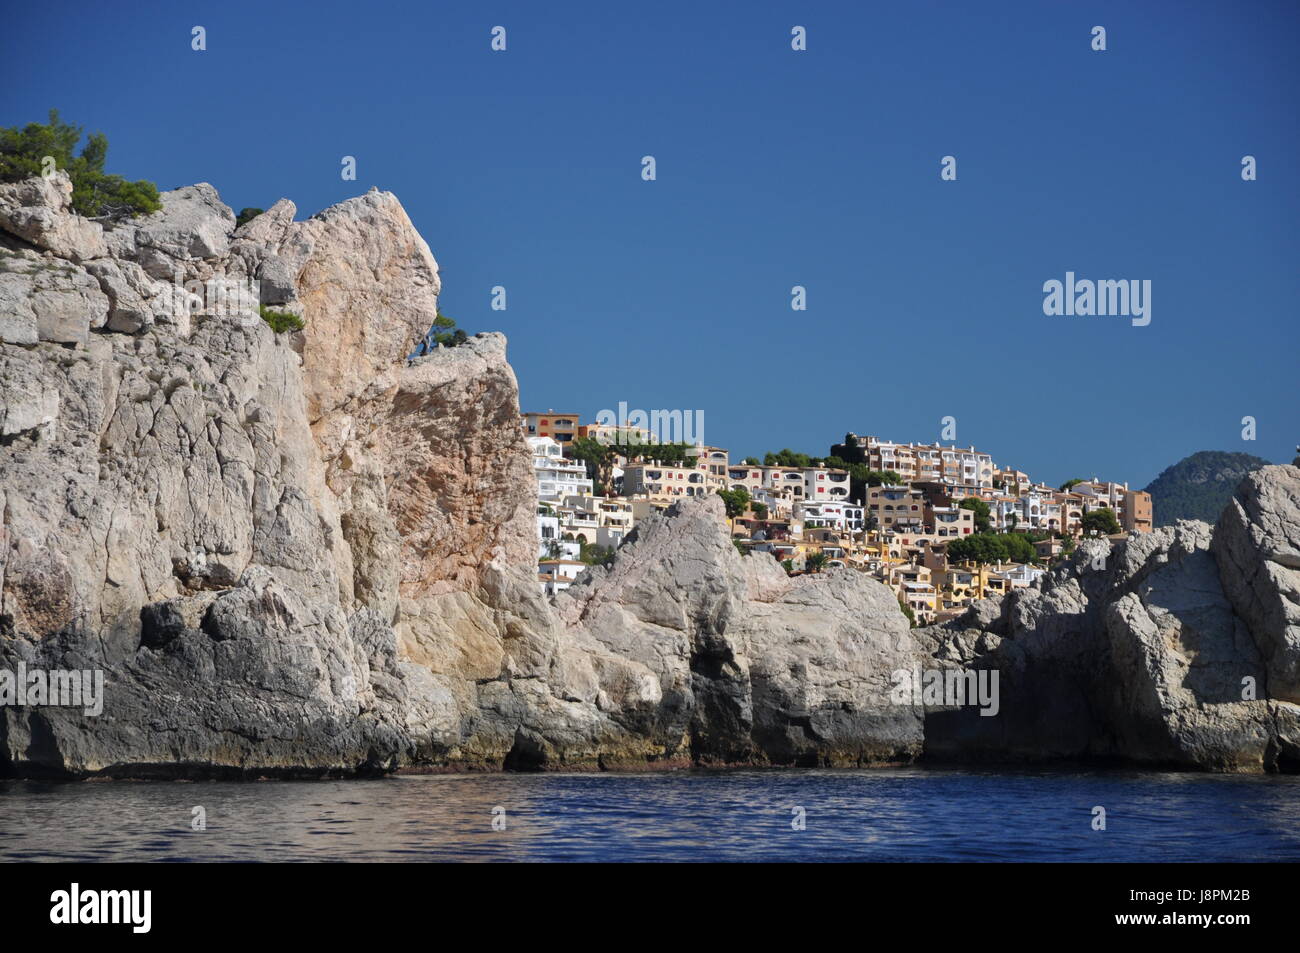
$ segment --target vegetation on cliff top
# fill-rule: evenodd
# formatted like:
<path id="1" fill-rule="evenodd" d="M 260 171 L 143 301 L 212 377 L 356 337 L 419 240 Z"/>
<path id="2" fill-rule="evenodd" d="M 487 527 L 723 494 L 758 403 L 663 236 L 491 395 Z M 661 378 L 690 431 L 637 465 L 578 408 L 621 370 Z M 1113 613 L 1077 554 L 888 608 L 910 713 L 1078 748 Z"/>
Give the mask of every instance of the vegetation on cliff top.
<path id="1" fill-rule="evenodd" d="M 79 156 L 73 154 L 83 135 L 83 128 L 60 121 L 58 110 L 50 109 L 48 124 L 30 123 L 23 127 L 0 127 L 0 182 L 13 182 L 62 170 L 68 174 L 73 186 L 72 209 L 88 218 L 115 218 L 157 211 L 161 206 L 157 186 L 146 180 L 129 181 L 121 176 L 103 172 L 109 143 L 104 133 L 89 134 Z"/>

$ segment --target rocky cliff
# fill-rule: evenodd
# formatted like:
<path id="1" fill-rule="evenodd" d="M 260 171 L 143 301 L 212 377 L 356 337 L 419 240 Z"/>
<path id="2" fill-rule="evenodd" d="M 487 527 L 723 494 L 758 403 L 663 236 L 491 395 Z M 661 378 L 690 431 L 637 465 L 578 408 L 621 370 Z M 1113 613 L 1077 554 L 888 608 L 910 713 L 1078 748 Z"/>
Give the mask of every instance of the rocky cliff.
<path id="1" fill-rule="evenodd" d="M 1296 678 L 1300 649 L 1300 466 L 1268 466 L 1247 475 L 1216 526 L 1189 521 L 1117 541 L 1086 540 L 1069 563 L 1052 571 L 1038 587 L 1016 591 L 1001 601 L 979 604 L 960 621 L 918 632 L 921 649 L 938 665 L 999 672 L 1002 702 L 999 718 L 982 718 L 969 709 L 927 712 L 926 756 L 942 760 L 1101 759 L 1227 771 L 1300 770 L 1300 716 Z"/>
<path id="2" fill-rule="evenodd" d="M 977 609 L 961 625 L 911 631 L 887 588 L 847 569 L 790 579 L 768 555 L 740 556 L 728 540 L 719 499 L 688 500 L 638 526 L 608 569 L 596 569 L 551 604 L 535 584 L 535 488 L 518 417 L 518 389 L 499 334 L 406 359 L 437 313 L 438 265 L 394 196 L 374 190 L 300 222 L 286 200 L 242 226 L 207 184 L 165 193 L 161 212 L 107 227 L 69 212 L 70 185 L 62 175 L 0 187 L 0 670 L 104 672 L 104 710 L 9 702 L 0 707 L 0 773 L 56 776 L 322 776 L 427 768 L 604 768 L 686 764 L 861 765 L 935 758 L 1109 757 L 1221 769 L 1287 768 L 1297 762 L 1297 470 L 1269 467 L 1247 480 L 1216 533 L 1199 523 L 1088 550 L 1041 587 Z M 999 672 L 999 715 L 896 697 L 895 673 L 925 668 Z M 301 316 L 306 329 L 275 334 L 258 308 Z M 1245 676 L 1258 686 L 1254 700 L 1241 697 Z"/>
<path id="3" fill-rule="evenodd" d="M 68 180 L 61 175 L 0 187 L 0 669 L 106 672 L 104 712 L 93 717 L 74 707 L 8 704 L 0 710 L 0 771 L 60 776 L 303 775 L 381 771 L 405 766 L 576 767 L 654 762 L 845 763 L 908 759 L 920 752 L 920 716 L 866 701 L 911 641 L 888 593 L 847 575 L 792 583 L 771 561 L 741 560 L 723 533 L 719 501 L 704 502 L 643 526 L 616 566 L 553 609 L 535 585 L 535 489 L 503 337 L 486 334 L 420 359 L 406 359 L 437 313 L 438 266 L 394 196 L 375 190 L 300 222 L 286 200 L 239 228 L 208 184 L 165 193 L 161 212 L 107 228 L 70 213 Z M 258 315 L 259 306 L 302 316 L 306 330 L 277 335 Z"/>

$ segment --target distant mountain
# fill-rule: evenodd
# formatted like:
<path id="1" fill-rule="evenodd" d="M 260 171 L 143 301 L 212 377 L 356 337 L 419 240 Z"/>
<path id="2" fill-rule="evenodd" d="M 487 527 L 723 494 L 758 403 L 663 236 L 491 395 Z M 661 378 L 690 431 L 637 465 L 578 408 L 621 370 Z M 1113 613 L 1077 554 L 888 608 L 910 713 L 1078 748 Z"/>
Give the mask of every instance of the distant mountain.
<path id="1" fill-rule="evenodd" d="M 1269 464 L 1268 460 L 1247 453 L 1216 451 L 1200 451 L 1187 457 L 1163 471 L 1145 490 L 1151 494 L 1156 526 L 1171 525 L 1179 519 L 1197 519 L 1213 523 L 1217 520 L 1239 482 L 1246 474 Z"/>

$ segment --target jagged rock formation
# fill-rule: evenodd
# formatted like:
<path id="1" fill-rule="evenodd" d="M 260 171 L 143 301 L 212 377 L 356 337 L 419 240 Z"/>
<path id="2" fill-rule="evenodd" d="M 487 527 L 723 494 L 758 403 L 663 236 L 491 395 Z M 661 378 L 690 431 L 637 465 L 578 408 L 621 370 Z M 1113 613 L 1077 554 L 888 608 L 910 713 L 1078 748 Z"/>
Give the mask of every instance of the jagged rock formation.
<path id="1" fill-rule="evenodd" d="M 1213 550 L 1218 563 L 1223 589 L 1239 617 L 1243 619 L 1253 634 L 1265 662 L 1270 696 L 1300 704 L 1300 466 L 1286 467 L 1270 467 L 1256 471 L 1243 480 L 1224 511 L 1215 530 Z"/>
<path id="2" fill-rule="evenodd" d="M 1205 524 L 1185 524 L 1118 544 L 1094 543 L 1040 587 L 976 609 L 959 625 L 911 631 L 887 588 L 847 569 L 790 579 L 768 555 L 739 556 L 727 537 L 719 499 L 688 500 L 638 526 L 615 558 L 550 604 L 535 581 L 535 490 L 503 337 L 489 333 L 413 361 L 406 357 L 434 319 L 440 287 L 437 264 L 394 196 L 375 190 L 300 222 L 286 199 L 243 226 L 205 183 L 163 194 L 159 213 L 104 227 L 71 214 L 65 177 L 0 186 L 0 669 L 101 670 L 107 675 L 102 715 L 50 706 L 0 706 L 0 774 L 158 776 L 355 774 L 405 768 L 582 768 L 685 764 L 860 765 L 934 758 L 1110 757 L 1220 769 L 1285 768 L 1297 764 L 1297 470 L 1270 466 L 1245 483 L 1213 538 Z M 996 668 L 1002 678 L 999 716 L 894 698 L 894 673 L 918 667 Z M 302 316 L 307 329 L 277 335 L 258 314 L 259 306 Z M 1258 700 L 1242 698 L 1242 678 L 1255 679 Z"/>
<path id="3" fill-rule="evenodd" d="M 959 621 L 921 631 L 918 638 L 936 664 L 999 671 L 1002 709 L 998 718 L 980 718 L 970 709 L 929 712 L 926 723 L 926 756 L 938 759 L 1036 760 L 1096 758 L 1229 771 L 1300 768 L 1300 711 L 1292 696 L 1297 592 L 1286 561 L 1296 553 L 1299 469 L 1271 465 L 1249 476 L 1216 529 L 1191 520 L 1112 543 L 1108 540 L 1086 540 L 1070 563 L 1051 572 L 1039 587 L 1015 592 L 998 603 L 980 604 Z"/>
<path id="4" fill-rule="evenodd" d="M 849 765 L 912 760 L 921 752 L 921 712 L 889 702 L 890 674 L 909 666 L 916 648 L 893 595 L 882 585 L 848 569 L 792 579 L 768 555 L 740 556 L 722 528 L 723 507 L 720 498 L 685 499 L 663 516 L 651 516 L 628 537 L 611 569 L 595 569 L 557 598 L 557 613 L 583 641 L 644 666 L 657 679 L 661 703 L 624 724 L 632 731 L 650 734 L 668 755 L 689 753 L 702 762 Z"/>

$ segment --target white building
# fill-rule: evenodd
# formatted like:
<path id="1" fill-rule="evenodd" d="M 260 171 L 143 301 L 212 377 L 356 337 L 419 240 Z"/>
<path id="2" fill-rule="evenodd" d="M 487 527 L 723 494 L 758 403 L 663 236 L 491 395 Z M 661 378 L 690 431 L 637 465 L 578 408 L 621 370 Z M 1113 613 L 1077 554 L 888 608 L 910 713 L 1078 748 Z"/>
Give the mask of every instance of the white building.
<path id="1" fill-rule="evenodd" d="M 559 577 L 572 581 L 589 568 L 588 564 L 576 560 L 558 559 L 539 560 L 539 572 Z"/>
<path id="2" fill-rule="evenodd" d="M 804 499 L 811 501 L 849 501 L 850 479 L 848 472 L 844 470 L 818 467 L 802 469 L 805 486 Z"/>
<path id="3" fill-rule="evenodd" d="M 865 526 L 865 507 L 856 504 L 840 502 L 818 502 L 806 501 L 794 506 L 794 519 L 802 521 L 803 528 L 829 528 L 851 532 L 861 531 Z"/>
<path id="4" fill-rule="evenodd" d="M 527 437 L 527 441 L 533 453 L 533 465 L 538 485 L 539 501 L 557 502 L 567 496 L 575 494 L 593 494 L 593 481 L 587 476 L 586 465 L 580 462 L 568 460 L 563 457 L 561 445 L 550 437 Z"/>
<path id="5" fill-rule="evenodd" d="M 538 532 L 538 559 L 557 558 L 576 559 L 580 554 L 580 543 L 575 540 L 564 540 L 562 532 L 559 513 L 552 505 L 543 503 L 539 505 L 537 518 Z"/>
<path id="6" fill-rule="evenodd" d="M 543 595 L 552 596 L 569 588 L 572 584 L 572 580 L 560 574 L 547 572 L 538 572 L 538 579 Z"/>
<path id="7" fill-rule="evenodd" d="M 1044 569 L 1028 564 L 1008 564 L 1003 567 L 1000 563 L 998 567 L 989 574 L 998 577 L 1006 581 L 1008 591 L 1013 588 L 1026 588 L 1031 586 L 1045 575 Z"/>

